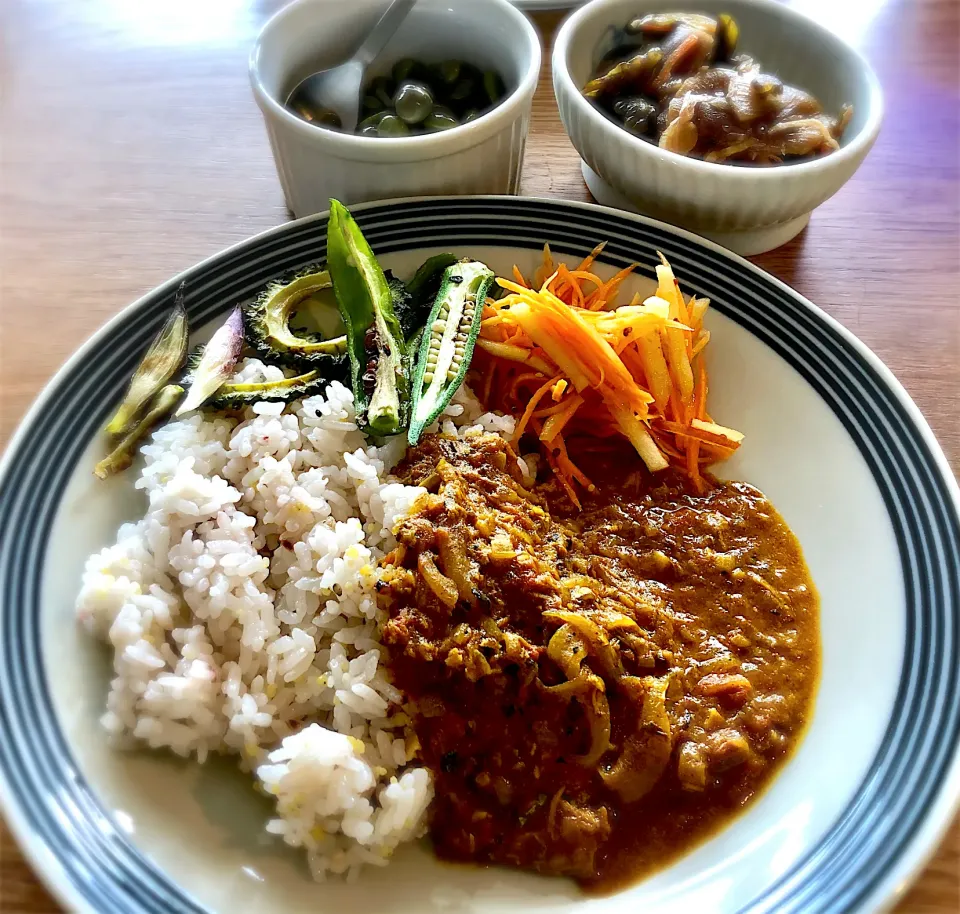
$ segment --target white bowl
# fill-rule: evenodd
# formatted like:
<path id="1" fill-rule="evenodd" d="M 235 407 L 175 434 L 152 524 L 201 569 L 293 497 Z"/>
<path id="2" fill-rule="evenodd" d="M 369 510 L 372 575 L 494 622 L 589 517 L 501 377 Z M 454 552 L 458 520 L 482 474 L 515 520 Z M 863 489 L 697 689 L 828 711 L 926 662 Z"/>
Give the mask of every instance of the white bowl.
<path id="1" fill-rule="evenodd" d="M 297 0 L 273 16 L 262 29 L 251 54 L 249 68 L 254 95 L 263 114 L 280 181 L 289 208 L 299 217 L 325 210 L 333 196 L 348 204 L 384 198 L 440 194 L 517 193 L 531 107 L 540 69 L 541 49 L 537 32 L 525 16 L 505 0 L 419 0 L 372 69 L 374 75 L 384 72 L 401 57 L 412 57 L 432 62 L 455 57 L 501 73 L 509 93 L 499 105 L 473 122 L 441 133 L 398 138 L 370 138 L 319 128 L 304 121 L 283 107 L 282 101 L 297 82 L 310 73 L 345 61 L 386 8 L 385 0 Z"/>
<path id="2" fill-rule="evenodd" d="M 835 194 L 856 171 L 876 139 L 882 119 L 882 97 L 878 80 L 867 62 L 848 45 L 814 21 L 771 0 L 594 0 L 569 16 L 558 34 L 553 51 L 554 87 L 563 123 L 584 163 L 584 177 L 599 202 L 636 210 L 703 234 L 742 254 L 756 254 L 784 243 L 804 229 L 813 209 Z M 817 97 L 828 112 L 837 112 L 843 103 L 853 104 L 853 116 L 837 152 L 814 160 L 772 167 L 747 167 L 706 162 L 669 152 L 631 134 L 609 119 L 580 93 L 601 59 L 613 47 L 614 32 L 632 18 L 646 13 L 691 9 L 709 14 L 730 13 L 740 25 L 740 49 L 757 57 L 765 70 Z"/>

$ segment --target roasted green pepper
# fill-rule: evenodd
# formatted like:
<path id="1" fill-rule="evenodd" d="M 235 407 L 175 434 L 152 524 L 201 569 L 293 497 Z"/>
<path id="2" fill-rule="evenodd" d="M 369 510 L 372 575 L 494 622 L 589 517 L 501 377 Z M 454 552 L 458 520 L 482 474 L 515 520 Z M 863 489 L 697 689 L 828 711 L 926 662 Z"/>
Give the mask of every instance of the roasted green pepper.
<path id="1" fill-rule="evenodd" d="M 351 375 L 358 425 L 373 435 L 384 436 L 398 433 L 406 428 L 409 412 L 409 364 L 403 331 L 393 309 L 393 296 L 387 278 L 355 221 L 346 208 L 336 200 L 332 200 L 327 235 L 328 266 L 338 304 L 346 326 Z"/>
<path id="2" fill-rule="evenodd" d="M 415 300 L 425 297 L 429 297 L 428 309 L 434 302 L 445 272 L 448 267 L 456 263 L 458 258 L 451 253 L 441 253 L 430 257 L 420 266 L 406 287 Z"/>
<path id="3" fill-rule="evenodd" d="M 423 323 L 426 318 L 426 313 L 418 314 L 414 308 L 414 300 L 407 287 L 401 280 L 393 275 L 389 270 L 385 274 L 390 291 L 393 310 L 405 339 L 409 338 Z"/>
<path id="4" fill-rule="evenodd" d="M 479 329 L 482 310 L 489 290 L 494 280 L 494 273 L 485 264 L 475 261 L 463 261 L 447 267 L 420 343 L 412 389 L 412 405 L 408 441 L 412 446 L 417 443 L 425 428 L 439 416 L 462 383 L 471 359 Z"/>

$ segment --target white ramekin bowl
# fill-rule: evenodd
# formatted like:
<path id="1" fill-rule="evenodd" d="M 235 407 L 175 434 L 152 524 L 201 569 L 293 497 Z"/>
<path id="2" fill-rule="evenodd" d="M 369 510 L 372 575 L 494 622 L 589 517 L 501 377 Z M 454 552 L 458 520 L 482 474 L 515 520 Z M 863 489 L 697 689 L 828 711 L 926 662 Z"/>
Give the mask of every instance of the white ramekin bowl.
<path id="1" fill-rule="evenodd" d="M 865 60 L 844 42 L 811 19 L 772 0 L 593 0 L 569 16 L 557 36 L 552 57 L 554 87 L 563 123 L 583 161 L 584 178 L 599 202 L 636 210 L 708 236 L 739 253 L 752 255 L 781 245 L 805 228 L 812 210 L 837 192 L 858 168 L 877 137 L 882 119 L 882 97 L 878 80 Z M 836 152 L 811 161 L 770 167 L 748 167 L 706 162 L 668 152 L 623 130 L 581 95 L 580 89 L 592 76 L 597 63 L 613 47 L 614 31 L 636 16 L 673 10 L 732 14 L 740 26 L 740 49 L 758 58 L 764 70 L 814 94 L 828 112 L 836 112 L 844 102 L 854 105 L 853 117 Z"/>
<path id="2" fill-rule="evenodd" d="M 281 104 L 292 86 L 311 72 L 342 62 L 364 37 L 386 7 L 386 0 L 296 0 L 266 22 L 252 50 L 249 67 L 254 96 L 263 114 L 281 185 L 289 207 L 297 218 L 325 210 L 333 196 L 349 204 L 378 199 L 437 194 L 498 194 L 517 193 L 532 103 L 541 64 L 541 41 L 529 20 L 506 0 L 419 0 L 373 68 L 373 73 L 386 72 L 394 61 L 408 56 L 432 62 L 455 57 L 501 73 L 509 93 L 499 105 L 473 122 L 443 132 L 400 138 L 370 138 L 328 130 L 307 124 Z"/>

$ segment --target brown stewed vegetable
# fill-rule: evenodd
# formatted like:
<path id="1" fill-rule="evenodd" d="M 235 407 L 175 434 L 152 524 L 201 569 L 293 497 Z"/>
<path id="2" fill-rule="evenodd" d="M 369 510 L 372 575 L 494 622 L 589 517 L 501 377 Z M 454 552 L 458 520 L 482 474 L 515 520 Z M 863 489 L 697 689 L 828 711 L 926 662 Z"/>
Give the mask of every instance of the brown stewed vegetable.
<path id="1" fill-rule="evenodd" d="M 594 78 L 584 86 L 582 94 L 627 130 L 670 151 L 710 161 L 770 165 L 833 152 L 839 148 L 839 141 L 852 113 L 852 107 L 844 104 L 836 117 L 828 115 L 814 96 L 763 71 L 757 60 L 736 51 L 740 31 L 734 19 L 726 14 L 715 18 L 695 14 L 669 13 L 646 15 L 626 23 L 616 47 L 601 61 Z"/>

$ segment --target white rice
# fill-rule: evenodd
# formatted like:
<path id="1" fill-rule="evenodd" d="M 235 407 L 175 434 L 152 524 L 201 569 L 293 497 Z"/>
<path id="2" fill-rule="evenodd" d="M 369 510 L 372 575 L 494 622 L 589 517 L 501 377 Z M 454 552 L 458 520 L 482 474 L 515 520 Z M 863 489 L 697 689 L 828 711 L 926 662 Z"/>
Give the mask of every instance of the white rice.
<path id="1" fill-rule="evenodd" d="M 324 394 L 286 405 L 258 403 L 240 421 L 198 413 L 163 426 L 141 450 L 145 462 L 135 485 L 149 498 L 143 519 L 120 528 L 116 543 L 89 558 L 77 604 L 77 615 L 92 632 L 113 646 L 115 666 L 102 725 L 120 745 L 145 744 L 203 761 L 211 752 L 237 755 L 258 789 L 276 796 L 277 815 L 266 828 L 291 846 L 303 847 L 317 880 L 329 872 L 355 876 L 364 863 L 384 865 L 399 843 L 421 836 L 433 788 L 428 770 L 418 767 L 398 692 L 381 666 L 380 628 L 384 619 L 374 600 L 378 561 L 394 547 L 393 527 L 424 490 L 395 482 L 388 474 L 406 450 L 402 436 L 374 448 L 355 425 L 351 392 L 336 382 Z M 462 388 L 441 419 L 442 431 L 465 437 L 485 431 L 511 435 L 513 419 L 483 412 L 473 394 Z M 238 374 L 245 380 L 269 380 L 280 372 L 249 359 Z"/>

